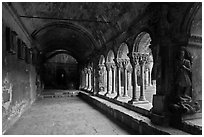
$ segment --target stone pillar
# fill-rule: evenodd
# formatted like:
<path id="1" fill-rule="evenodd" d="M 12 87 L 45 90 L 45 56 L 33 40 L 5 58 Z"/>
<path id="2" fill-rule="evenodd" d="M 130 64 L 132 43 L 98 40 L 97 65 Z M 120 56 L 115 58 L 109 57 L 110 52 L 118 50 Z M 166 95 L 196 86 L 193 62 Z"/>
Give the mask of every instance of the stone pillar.
<path id="1" fill-rule="evenodd" d="M 80 76 L 79 87 L 79 91 L 82 87 L 82 70 L 80 70 Z"/>
<path id="2" fill-rule="evenodd" d="M 89 69 L 85 68 L 85 85 L 84 89 L 87 90 L 88 88 L 88 70 Z"/>
<path id="3" fill-rule="evenodd" d="M 145 79 L 144 77 L 145 81 L 145 85 L 144 83 L 145 86 L 145 89 L 147 89 L 148 83 L 149 80 L 147 79 L 149 78 L 148 75 L 148 68 L 145 67 L 145 71 L 144 69 L 145 73 L 144 71 L 145 77 L 144 75 Z"/>
<path id="4" fill-rule="evenodd" d="M 130 63 L 131 63 L 133 69 L 132 74 L 132 81 L 133 85 L 131 86 L 133 86 L 132 90 L 133 94 L 132 92 L 132 98 L 128 103 L 132 104 L 139 101 L 138 100 L 138 99 L 136 95 L 137 89 L 137 71 L 138 57 L 138 53 L 134 52 L 133 53 L 129 55 L 130 59 Z"/>
<path id="5" fill-rule="evenodd" d="M 140 68 L 141 72 L 141 81 L 140 92 L 140 96 L 139 101 L 145 101 L 146 99 L 145 100 L 144 90 L 145 92 L 144 85 L 144 71 L 145 63 L 147 58 L 147 54 L 140 54 L 139 59 Z"/>
<path id="6" fill-rule="evenodd" d="M 111 63 L 109 62 L 106 63 L 107 77 L 107 91 L 105 95 L 106 96 L 110 94 L 110 75 Z"/>
<path id="7" fill-rule="evenodd" d="M 90 66 L 88 69 L 88 86 L 87 90 L 91 91 L 92 87 L 90 86 L 92 86 L 91 77 L 92 68 Z"/>
<path id="8" fill-rule="evenodd" d="M 121 76 L 122 62 L 120 59 L 114 59 L 115 63 L 116 63 L 117 71 L 117 94 L 115 98 L 113 99 L 119 99 L 117 98 L 121 97 Z"/>
<path id="9" fill-rule="evenodd" d="M 99 64 L 98 67 L 98 71 L 99 79 L 98 77 L 99 83 L 99 92 L 101 92 L 104 88 L 104 79 L 103 78 L 104 72 L 103 67 L 104 69 L 103 65 L 104 66 L 103 64 Z M 103 86 L 102 87 L 102 85 L 103 85 Z"/>
<path id="10" fill-rule="evenodd" d="M 82 78 L 81 85 L 82 83 L 81 88 L 82 90 L 84 87 L 84 69 L 82 69 Z"/>
<path id="11" fill-rule="evenodd" d="M 148 78 L 149 82 L 148 80 L 148 86 L 151 86 L 151 70 L 149 68 L 148 74 Z"/>
<path id="12" fill-rule="evenodd" d="M 115 77 L 116 77 L 115 73 L 115 69 L 116 67 L 114 63 L 111 65 L 112 75 L 112 93 L 111 91 L 112 94 L 115 93 L 115 92 L 116 83 L 115 85 L 116 81 Z"/>
<path id="13" fill-rule="evenodd" d="M 126 83 L 128 83 L 127 90 L 129 91 L 130 90 L 132 85 L 131 76 L 131 71 L 130 69 L 127 73 L 128 79 L 127 77 L 128 82 Z"/>
<path id="14" fill-rule="evenodd" d="M 103 80 L 104 92 L 107 88 L 106 87 L 106 78 L 105 77 L 107 74 L 105 65 L 103 65 Z M 105 74 L 106 74 L 106 75 L 105 76 Z"/>
<path id="15" fill-rule="evenodd" d="M 128 96 L 127 93 L 127 69 L 129 61 L 129 59 L 123 59 L 122 62 L 123 67 L 124 71 L 123 75 L 124 74 L 123 76 L 124 78 L 124 90 L 123 97 L 127 97 Z"/>

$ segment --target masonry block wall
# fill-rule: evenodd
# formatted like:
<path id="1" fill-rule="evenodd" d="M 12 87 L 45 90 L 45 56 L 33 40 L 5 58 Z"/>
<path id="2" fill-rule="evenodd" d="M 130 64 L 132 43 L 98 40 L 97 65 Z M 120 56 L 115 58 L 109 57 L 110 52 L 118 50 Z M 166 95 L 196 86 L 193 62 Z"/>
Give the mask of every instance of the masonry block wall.
<path id="1" fill-rule="evenodd" d="M 18 54 L 16 49 L 14 53 L 9 53 L 6 46 L 7 46 L 6 39 L 6 27 L 10 28 L 11 30 L 16 32 L 18 37 L 23 41 L 25 42 L 27 46 L 31 47 L 30 43 L 26 37 L 24 33 L 12 16 L 9 12 L 9 11 L 4 8 L 4 6 L 2 6 L 3 13 L 2 34 L 2 131 L 5 132 L 15 121 L 22 113 L 25 109 L 35 101 L 36 97 L 36 88 L 35 81 L 36 75 L 34 66 L 25 62 L 25 60 L 21 59 L 18 58 L 17 54 Z"/>

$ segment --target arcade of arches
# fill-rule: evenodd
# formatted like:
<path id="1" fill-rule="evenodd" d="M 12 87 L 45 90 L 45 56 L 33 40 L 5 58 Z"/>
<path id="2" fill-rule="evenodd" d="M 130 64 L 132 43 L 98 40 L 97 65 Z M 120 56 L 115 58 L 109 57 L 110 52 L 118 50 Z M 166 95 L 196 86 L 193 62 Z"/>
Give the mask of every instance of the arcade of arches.
<path id="1" fill-rule="evenodd" d="M 202 3 L 150 3 L 146 2 L 142 3 L 123 3 L 119 2 L 113 3 L 52 3 L 19 3 L 6 2 L 8 3 L 2 3 L 2 102 L 2 130 L 5 134 L 26 110 L 33 107 L 31 105 L 40 99 L 47 97 L 66 97 L 63 93 L 72 94 L 76 91 L 79 97 L 107 113 L 111 118 L 116 119 L 139 134 L 202 134 L 202 31 Z M 112 107 L 116 105 L 123 108 L 119 110 Z M 138 115 L 138 118 L 131 116 L 132 112 Z M 107 102 L 113 104 L 113 106 L 105 104 Z"/>

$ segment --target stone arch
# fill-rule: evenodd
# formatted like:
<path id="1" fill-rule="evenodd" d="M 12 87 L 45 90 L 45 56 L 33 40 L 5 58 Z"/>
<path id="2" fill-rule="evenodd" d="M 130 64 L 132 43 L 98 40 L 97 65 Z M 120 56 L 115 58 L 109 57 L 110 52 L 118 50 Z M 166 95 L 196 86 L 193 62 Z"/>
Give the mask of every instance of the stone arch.
<path id="1" fill-rule="evenodd" d="M 31 35 L 34 39 L 37 35 L 39 35 L 40 32 L 53 27 L 61 27 L 74 30 L 81 34 L 86 36 L 91 42 L 91 44 L 95 47 L 97 47 L 98 43 L 96 41 L 94 37 L 88 30 L 81 26 L 75 23 L 68 22 L 64 22 L 60 21 L 61 22 L 54 22 L 47 24 L 42 27 L 38 29 L 33 31 Z"/>
<path id="2" fill-rule="evenodd" d="M 41 50 L 44 54 L 48 50 L 52 52 L 53 50 L 66 49 L 72 52 L 73 52 L 74 56 L 78 56 L 78 61 L 84 63 L 87 61 L 89 56 L 96 50 L 100 48 L 100 46 L 93 35 L 87 30 L 82 26 L 75 23 L 68 22 L 64 22 L 58 21 L 60 22 L 55 22 L 47 24 L 39 28 L 32 32 L 32 36 L 37 42 L 38 43 L 37 48 Z"/>
<path id="3" fill-rule="evenodd" d="M 149 43 L 149 46 L 152 40 L 151 37 L 149 33 L 145 31 L 142 32 L 140 32 L 137 36 L 134 42 L 133 46 L 133 50 L 131 51 L 136 52 L 142 52 L 142 53 L 145 51 L 142 51 L 142 46 L 148 45 Z"/>
<path id="4" fill-rule="evenodd" d="M 127 53 L 128 55 L 129 51 L 128 47 L 126 43 L 122 43 L 119 48 L 117 52 L 117 58 L 128 58 Z"/>
<path id="5" fill-rule="evenodd" d="M 187 11 L 186 17 L 185 15 L 183 21 L 181 24 L 182 25 L 181 27 L 182 31 L 184 31 L 189 37 L 191 34 L 191 29 L 193 21 L 194 20 L 196 15 L 199 11 L 199 9 L 202 14 L 202 3 L 198 2 L 194 2 L 196 3 L 192 3 L 192 5 L 190 5 L 188 10 Z"/>
<path id="6" fill-rule="evenodd" d="M 183 29 L 184 29 L 186 34 L 187 34 L 187 44 L 186 44 L 182 46 L 186 47 L 186 52 L 188 56 L 185 58 L 191 61 L 192 69 L 191 75 L 190 75 L 192 83 L 191 91 L 189 92 L 192 99 L 198 101 L 200 105 L 202 101 L 202 3 L 193 3 L 190 8 L 190 9 L 185 17 L 183 25 L 184 26 Z"/>
<path id="7" fill-rule="evenodd" d="M 145 54 L 147 56 L 147 60 L 145 64 L 145 83 L 149 83 L 147 85 L 151 86 L 152 84 L 152 78 L 153 66 L 154 64 L 153 55 L 152 51 L 150 47 L 152 39 L 151 34 L 150 35 L 149 31 L 143 31 L 139 33 L 136 38 L 134 42 L 132 51 L 135 52 L 139 53 L 140 54 Z M 138 66 L 138 74 L 140 77 L 141 73 L 140 75 L 140 69 Z M 137 78 L 141 79 L 139 77 Z M 154 83 L 156 82 L 155 80 Z"/>
<path id="8" fill-rule="evenodd" d="M 115 56 L 114 58 L 114 52 L 111 50 L 110 50 L 107 55 L 106 60 L 106 62 L 114 62 L 113 58 L 114 60 Z"/>
<path id="9" fill-rule="evenodd" d="M 105 61 L 105 57 L 102 55 L 101 55 L 99 60 L 99 64 L 102 65 L 104 65 Z"/>

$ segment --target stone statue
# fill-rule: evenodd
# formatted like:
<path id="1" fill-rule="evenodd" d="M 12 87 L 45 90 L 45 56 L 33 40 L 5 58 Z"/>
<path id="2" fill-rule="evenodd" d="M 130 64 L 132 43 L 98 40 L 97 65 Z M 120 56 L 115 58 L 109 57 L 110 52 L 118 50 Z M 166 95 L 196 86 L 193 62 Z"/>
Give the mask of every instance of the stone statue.
<path id="1" fill-rule="evenodd" d="M 177 77 L 176 82 L 177 90 L 177 94 L 181 100 L 189 100 L 192 98 L 186 94 L 190 91 L 192 83 L 191 85 L 191 69 L 192 69 L 190 60 L 186 59 L 185 56 L 185 51 L 183 48 L 179 53 L 179 57 L 176 63 L 176 71 Z"/>
<path id="2" fill-rule="evenodd" d="M 192 87 L 191 74 L 192 69 L 190 57 L 191 56 L 187 57 L 187 52 L 184 47 L 180 49 L 176 63 L 176 79 L 175 83 L 176 89 L 175 87 L 176 92 L 174 92 L 174 95 L 171 95 L 173 99 L 169 105 L 169 110 L 174 113 L 185 114 L 192 114 L 198 112 L 200 109 L 199 103 L 192 100 L 192 99 L 189 94 L 191 91 L 192 93 L 191 85 Z"/>

